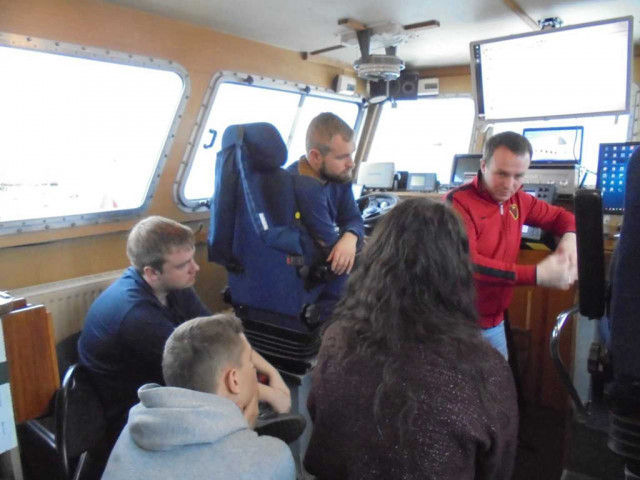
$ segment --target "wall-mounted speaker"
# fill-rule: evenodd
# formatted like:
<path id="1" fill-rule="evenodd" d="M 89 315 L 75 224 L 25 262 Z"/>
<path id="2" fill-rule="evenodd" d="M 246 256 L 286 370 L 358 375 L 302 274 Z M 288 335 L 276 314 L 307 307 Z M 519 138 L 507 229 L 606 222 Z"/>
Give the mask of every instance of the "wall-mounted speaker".
<path id="1" fill-rule="evenodd" d="M 419 76 L 418 72 L 408 71 L 403 71 L 399 79 L 389 82 L 389 97 L 398 100 L 404 100 L 417 99 L 418 95 L 418 86 Z M 369 82 L 369 99 L 387 99 L 387 86 L 385 81 L 377 81 L 375 82 Z M 379 103 L 379 101 L 374 101 L 371 103 Z"/>
<path id="2" fill-rule="evenodd" d="M 407 71 L 403 71 L 400 76 L 399 80 L 397 82 L 397 91 L 395 97 L 397 100 L 404 99 L 416 99 L 418 95 L 418 86 L 419 76 L 418 72 Z"/>

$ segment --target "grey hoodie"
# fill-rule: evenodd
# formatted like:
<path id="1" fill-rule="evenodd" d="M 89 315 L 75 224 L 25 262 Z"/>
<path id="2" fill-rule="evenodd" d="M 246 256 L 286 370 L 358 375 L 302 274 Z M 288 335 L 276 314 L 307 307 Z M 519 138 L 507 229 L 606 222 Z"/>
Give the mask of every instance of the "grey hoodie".
<path id="1" fill-rule="evenodd" d="M 259 436 L 250 429 L 239 408 L 231 401 L 220 396 L 178 388 L 148 384 L 141 387 L 138 392 L 140 402 L 130 410 L 129 419 L 112 452 L 102 480 L 139 479 L 146 478 L 159 480 L 224 479 L 252 479 L 289 480 L 295 479 L 295 469 L 291 452 L 285 443 L 273 437 Z"/>

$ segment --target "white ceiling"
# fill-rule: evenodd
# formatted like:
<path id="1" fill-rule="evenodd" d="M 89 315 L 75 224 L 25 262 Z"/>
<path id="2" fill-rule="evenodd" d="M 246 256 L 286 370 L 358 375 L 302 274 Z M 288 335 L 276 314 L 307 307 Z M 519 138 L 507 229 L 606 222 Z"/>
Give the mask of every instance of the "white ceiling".
<path id="1" fill-rule="evenodd" d="M 397 54 L 411 67 L 418 68 L 469 64 L 469 42 L 478 40 L 533 31 L 531 27 L 510 9 L 503 0 L 329 0 L 109 0 L 115 3 L 206 26 L 216 30 L 298 52 L 311 51 L 338 44 L 340 35 L 346 28 L 336 25 L 339 18 L 351 18 L 368 25 L 392 21 L 402 25 L 433 19 L 440 21 L 441 27 L 422 31 L 419 37 L 399 46 Z M 551 17 L 560 17 L 566 26 L 592 21 L 630 15 L 634 16 L 634 44 L 640 44 L 640 0 L 519 0 L 518 4 L 534 20 Z M 360 56 L 357 48 L 345 48 L 325 55 L 331 58 L 350 64 Z"/>

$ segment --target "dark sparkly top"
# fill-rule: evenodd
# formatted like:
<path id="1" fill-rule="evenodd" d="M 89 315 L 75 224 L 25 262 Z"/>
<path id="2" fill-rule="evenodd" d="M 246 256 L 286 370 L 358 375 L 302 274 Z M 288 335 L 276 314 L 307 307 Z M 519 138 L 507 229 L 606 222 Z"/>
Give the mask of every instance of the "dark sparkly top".
<path id="1" fill-rule="evenodd" d="M 470 363 L 478 367 L 480 375 L 456 369 L 453 350 L 443 350 L 440 358 L 423 345 L 409 344 L 402 349 L 402 379 L 398 391 L 410 391 L 416 399 L 416 409 L 411 428 L 404 436 L 404 442 L 400 444 L 393 418 L 385 417 L 380 424 L 376 423 L 373 412 L 374 395 L 382 377 L 382 368 L 373 366 L 369 358 L 350 358 L 346 364 L 335 357 L 344 347 L 340 325 L 334 324 L 325 332 L 317 366 L 312 374 L 312 386 L 308 402 L 313 424 L 313 430 L 304 463 L 307 470 L 321 479 L 433 479 L 441 480 L 488 479 L 510 479 L 517 442 L 518 418 L 515 390 L 510 370 L 503 357 L 487 344 L 480 345 Z M 484 396 L 479 387 L 480 381 L 485 383 Z M 393 409 L 393 401 L 386 405 Z"/>

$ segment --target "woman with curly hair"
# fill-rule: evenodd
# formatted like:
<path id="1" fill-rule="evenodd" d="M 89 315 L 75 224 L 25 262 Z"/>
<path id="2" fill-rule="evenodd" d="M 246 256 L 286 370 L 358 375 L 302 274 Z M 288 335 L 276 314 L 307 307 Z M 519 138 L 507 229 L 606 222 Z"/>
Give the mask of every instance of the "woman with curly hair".
<path id="1" fill-rule="evenodd" d="M 314 425 L 304 464 L 307 470 L 321 479 L 509 479 L 511 474 L 517 441 L 518 418 L 515 391 L 510 370 L 503 357 L 481 338 L 474 303 L 474 286 L 465 230 L 455 213 L 446 205 L 418 198 L 402 202 L 381 221 L 349 281 L 346 294 L 336 308 L 331 323 L 325 332 L 313 377 L 308 406 Z"/>

